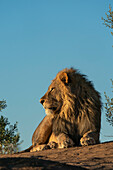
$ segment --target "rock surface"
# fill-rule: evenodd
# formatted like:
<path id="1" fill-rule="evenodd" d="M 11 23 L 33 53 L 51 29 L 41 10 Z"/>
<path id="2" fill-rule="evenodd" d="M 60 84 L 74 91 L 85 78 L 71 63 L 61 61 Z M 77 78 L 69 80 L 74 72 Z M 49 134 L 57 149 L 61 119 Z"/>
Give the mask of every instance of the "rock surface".
<path id="1" fill-rule="evenodd" d="M 34 169 L 32 170 L 55 169 L 63 169 L 68 170 L 75 169 L 79 170 L 86 169 L 113 169 L 113 142 L 107 142 L 109 143 L 105 143 L 96 145 L 81 147 L 77 147 L 62 149 L 58 149 L 48 150 L 31 153 L 27 152 L 25 153 L 21 153 L 10 155 L 0 155 L 0 169 L 6 170 L 5 169 L 11 170 L 22 169 L 26 170 L 26 169 L 30 170 Z"/>

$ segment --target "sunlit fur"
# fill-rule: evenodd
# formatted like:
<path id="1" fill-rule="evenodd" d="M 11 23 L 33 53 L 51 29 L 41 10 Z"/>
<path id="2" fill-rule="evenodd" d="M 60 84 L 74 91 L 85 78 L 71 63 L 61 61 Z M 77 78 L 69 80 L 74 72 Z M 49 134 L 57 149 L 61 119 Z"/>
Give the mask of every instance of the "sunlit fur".
<path id="1" fill-rule="evenodd" d="M 60 133 L 64 133 L 68 135 L 74 141 L 76 145 L 78 145 L 80 141 L 80 139 L 85 133 L 89 131 L 93 131 L 98 133 L 98 136 L 95 143 L 99 143 L 99 138 L 101 119 L 101 106 L 100 95 L 94 88 L 91 82 L 87 80 L 86 76 L 83 75 L 73 68 L 69 69 L 66 68 L 58 73 L 56 77 L 52 82 L 47 92 L 43 97 L 45 103 L 45 107 L 49 105 L 55 107 L 55 106 L 59 107 L 56 112 L 54 109 L 51 113 L 54 114 L 53 126 L 52 130 L 55 134 L 57 137 Z M 52 87 L 54 87 L 54 91 L 52 95 L 49 94 Z M 54 104 L 53 100 L 57 100 L 56 105 Z"/>

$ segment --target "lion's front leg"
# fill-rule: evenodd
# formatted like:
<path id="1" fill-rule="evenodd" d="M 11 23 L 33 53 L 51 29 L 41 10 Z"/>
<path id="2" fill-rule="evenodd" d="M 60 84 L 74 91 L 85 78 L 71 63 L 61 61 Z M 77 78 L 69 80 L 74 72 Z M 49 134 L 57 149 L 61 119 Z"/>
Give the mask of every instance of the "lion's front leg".
<path id="1" fill-rule="evenodd" d="M 84 134 L 82 138 L 80 140 L 80 144 L 84 146 L 87 145 L 92 145 L 98 143 L 99 143 L 99 133 L 98 132 L 88 131 L 88 132 Z"/>
<path id="2" fill-rule="evenodd" d="M 52 131 L 52 124 L 53 116 L 51 115 L 47 116 L 44 117 L 44 118 L 38 126 L 35 131 L 32 137 L 32 145 L 35 147 L 38 143 L 38 145 L 47 143 L 47 142 Z"/>
<path id="3" fill-rule="evenodd" d="M 49 142 L 48 144 L 51 149 L 56 148 L 66 148 L 74 146 L 74 144 L 73 140 L 69 138 L 69 136 L 63 133 L 62 133 L 57 136 L 53 133 L 52 134 L 50 137 Z"/>
<path id="4" fill-rule="evenodd" d="M 73 147 L 74 145 L 74 143 L 72 139 L 70 138 L 69 137 L 69 136 L 63 133 L 61 133 L 58 137 L 58 148 L 64 148 Z"/>
<path id="5" fill-rule="evenodd" d="M 51 149 L 58 148 L 58 140 L 57 135 L 56 137 L 53 131 L 51 135 L 52 136 L 50 136 L 48 144 L 47 144 L 50 148 Z"/>

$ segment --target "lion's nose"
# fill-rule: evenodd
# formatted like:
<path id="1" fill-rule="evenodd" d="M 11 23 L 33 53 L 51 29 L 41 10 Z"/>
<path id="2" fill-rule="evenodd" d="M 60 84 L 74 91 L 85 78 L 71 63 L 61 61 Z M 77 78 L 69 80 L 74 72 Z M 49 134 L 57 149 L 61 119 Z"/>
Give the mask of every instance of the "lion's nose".
<path id="1" fill-rule="evenodd" d="M 45 100 L 41 98 L 40 101 L 40 102 L 43 106 L 44 101 Z"/>

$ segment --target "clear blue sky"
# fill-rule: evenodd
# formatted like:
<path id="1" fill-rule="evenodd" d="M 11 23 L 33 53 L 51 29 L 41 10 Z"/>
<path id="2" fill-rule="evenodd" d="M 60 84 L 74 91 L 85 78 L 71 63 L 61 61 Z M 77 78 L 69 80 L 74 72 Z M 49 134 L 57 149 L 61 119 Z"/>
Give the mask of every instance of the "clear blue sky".
<path id="1" fill-rule="evenodd" d="M 66 67 L 72 67 L 79 69 L 84 74 L 88 76 L 89 80 L 93 81 L 95 87 L 101 94 L 103 103 L 105 103 L 104 92 L 105 90 L 110 97 L 112 95 L 111 90 L 111 77 L 113 80 L 113 38 L 110 33 L 109 29 L 105 27 L 102 23 L 101 17 L 105 17 L 105 12 L 109 11 L 109 3 L 113 7 L 113 0 L 45 0 L 0 0 L 0 100 L 5 99 L 8 106 L 1 114 L 7 117 L 12 125 L 18 120 L 18 127 L 21 137 L 24 141 L 21 146 L 21 149 L 24 149 L 31 145 L 31 140 L 33 132 L 45 115 L 44 109 L 39 102 L 40 97 L 42 97 L 46 91 L 52 79 L 56 76 L 57 72 Z M 106 121 L 104 108 L 103 106 L 102 115 L 101 141 L 113 140 L 113 138 L 107 138 L 102 135 L 113 135 L 113 129 Z"/>

